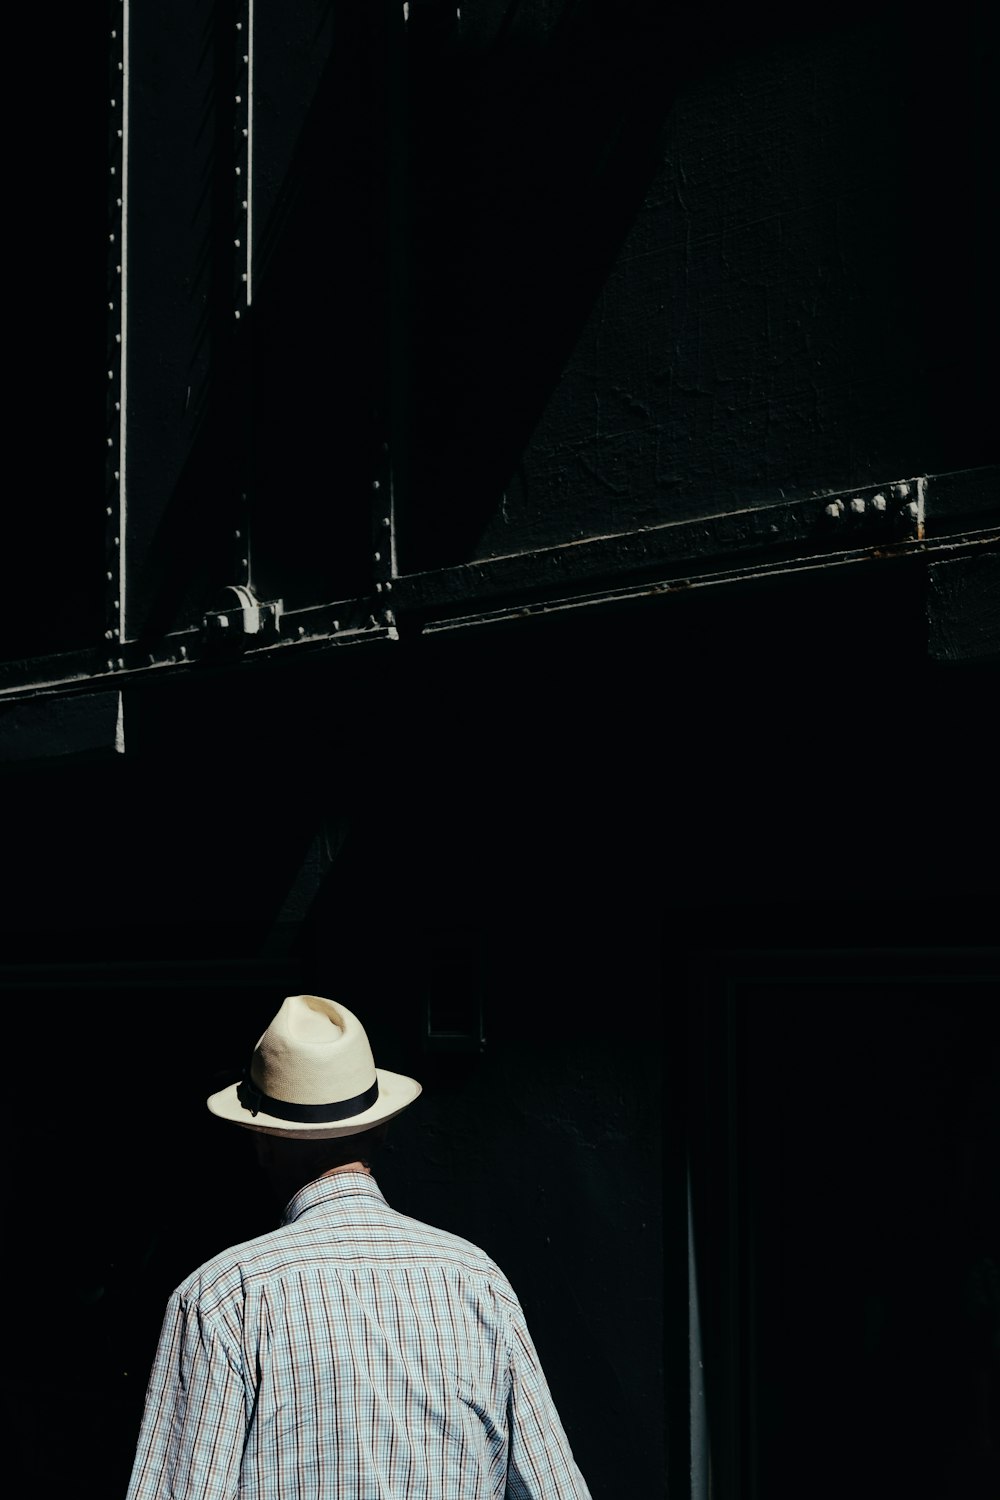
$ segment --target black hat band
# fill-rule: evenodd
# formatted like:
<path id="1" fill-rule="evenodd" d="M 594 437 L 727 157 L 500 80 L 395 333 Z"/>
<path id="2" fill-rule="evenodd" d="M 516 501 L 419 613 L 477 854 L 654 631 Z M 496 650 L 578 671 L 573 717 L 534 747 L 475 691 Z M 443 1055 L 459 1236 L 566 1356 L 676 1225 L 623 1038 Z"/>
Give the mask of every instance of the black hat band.
<path id="1" fill-rule="evenodd" d="M 377 1078 L 370 1088 L 358 1095 L 346 1100 L 317 1105 L 303 1105 L 275 1099 L 258 1089 L 251 1079 L 248 1073 L 238 1085 L 237 1096 L 242 1106 L 250 1111 L 254 1118 L 261 1111 L 271 1116 L 293 1122 L 322 1124 L 346 1119 L 359 1114 L 373 1105 L 379 1097 L 379 1087 Z"/>

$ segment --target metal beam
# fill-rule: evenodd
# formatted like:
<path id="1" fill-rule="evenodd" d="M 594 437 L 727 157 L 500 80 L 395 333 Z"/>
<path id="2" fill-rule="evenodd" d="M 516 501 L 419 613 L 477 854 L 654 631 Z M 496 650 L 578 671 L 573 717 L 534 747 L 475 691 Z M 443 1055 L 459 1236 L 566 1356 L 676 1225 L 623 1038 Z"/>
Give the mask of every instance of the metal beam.
<path id="1" fill-rule="evenodd" d="M 395 574 L 390 557 L 380 558 L 372 594 L 288 611 L 274 605 L 265 631 L 213 631 L 208 615 L 203 628 L 171 632 L 155 640 L 116 642 L 114 646 L 10 663 L 0 667 L 0 699 L 92 689 L 95 683 L 122 685 L 163 672 L 183 672 L 198 664 L 232 667 L 259 660 L 365 645 L 388 645 L 399 639 L 519 621 L 534 616 L 657 600 L 696 588 L 727 586 L 802 573 L 923 559 L 928 565 L 995 556 L 1000 547 L 998 469 L 990 468 L 940 476 L 915 477 L 761 507 L 724 511 L 709 516 L 416 573 Z M 953 594 L 952 613 L 972 596 Z"/>

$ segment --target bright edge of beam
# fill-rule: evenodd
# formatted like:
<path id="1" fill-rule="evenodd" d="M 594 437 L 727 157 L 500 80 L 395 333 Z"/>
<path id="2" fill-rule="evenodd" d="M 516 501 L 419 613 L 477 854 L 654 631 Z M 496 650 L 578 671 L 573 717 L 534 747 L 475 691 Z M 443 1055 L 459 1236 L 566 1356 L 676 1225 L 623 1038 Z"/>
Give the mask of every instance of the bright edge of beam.
<path id="1" fill-rule="evenodd" d="M 246 188 L 247 207 L 245 232 L 246 248 L 246 302 L 248 309 L 252 301 L 253 187 L 253 120 L 254 0 L 248 0 L 247 25 L 248 32 L 247 45 L 247 128 Z"/>
<path id="2" fill-rule="evenodd" d="M 120 244 L 121 268 L 119 303 L 120 307 L 119 430 L 118 456 L 119 460 L 118 499 L 118 620 L 119 640 L 124 642 L 126 633 L 126 587 L 127 453 L 126 444 L 127 422 L 127 341 L 128 231 L 129 97 L 130 81 L 129 58 L 129 29 L 130 11 L 129 0 L 123 0 L 122 32 L 122 123 Z"/>

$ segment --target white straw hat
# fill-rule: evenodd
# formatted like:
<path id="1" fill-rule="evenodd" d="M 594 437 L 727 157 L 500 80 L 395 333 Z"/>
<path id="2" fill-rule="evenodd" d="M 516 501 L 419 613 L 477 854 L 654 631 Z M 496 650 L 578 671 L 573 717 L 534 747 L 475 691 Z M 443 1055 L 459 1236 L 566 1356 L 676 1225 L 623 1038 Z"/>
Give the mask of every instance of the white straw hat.
<path id="1" fill-rule="evenodd" d="M 208 1097 L 208 1110 L 221 1118 L 263 1133 L 316 1139 L 356 1135 L 396 1116 L 419 1096 L 422 1086 L 412 1078 L 376 1068 L 366 1032 L 360 1021 L 347 1007 L 316 995 L 288 996 L 258 1042 L 243 1080 Z"/>

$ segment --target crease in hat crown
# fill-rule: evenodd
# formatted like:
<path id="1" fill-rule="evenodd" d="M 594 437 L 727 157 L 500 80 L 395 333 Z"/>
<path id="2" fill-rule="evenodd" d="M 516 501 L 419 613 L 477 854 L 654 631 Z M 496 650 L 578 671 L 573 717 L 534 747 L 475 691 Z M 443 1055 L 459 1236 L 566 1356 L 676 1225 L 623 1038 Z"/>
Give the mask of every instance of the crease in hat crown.
<path id="1" fill-rule="evenodd" d="M 346 1007 L 313 995 L 288 996 L 255 1047 L 250 1070 L 251 1081 L 271 1097 L 294 1104 L 313 1105 L 336 1103 L 364 1094 L 376 1081 L 376 1067 L 366 1032 L 357 1017 Z"/>
<path id="2" fill-rule="evenodd" d="M 360 1133 L 396 1116 L 419 1096 L 423 1089 L 415 1079 L 376 1067 L 367 1034 L 359 1018 L 346 1005 L 315 995 L 286 996 L 276 1015 L 258 1040 L 244 1078 L 207 1098 L 207 1107 L 214 1115 L 255 1131 L 306 1138 L 322 1138 Z"/>

